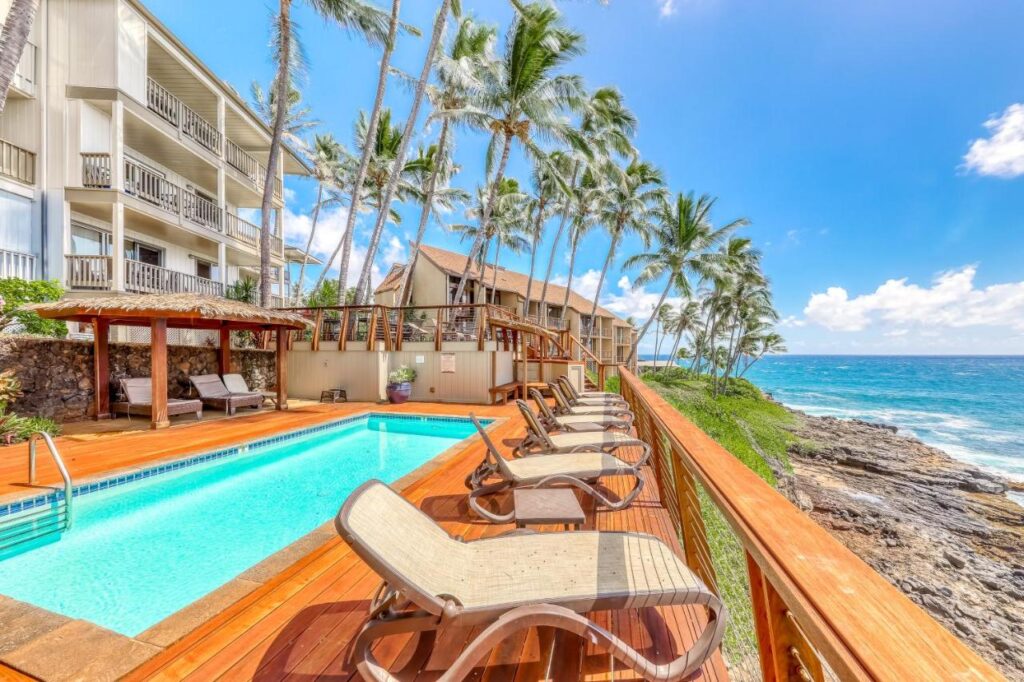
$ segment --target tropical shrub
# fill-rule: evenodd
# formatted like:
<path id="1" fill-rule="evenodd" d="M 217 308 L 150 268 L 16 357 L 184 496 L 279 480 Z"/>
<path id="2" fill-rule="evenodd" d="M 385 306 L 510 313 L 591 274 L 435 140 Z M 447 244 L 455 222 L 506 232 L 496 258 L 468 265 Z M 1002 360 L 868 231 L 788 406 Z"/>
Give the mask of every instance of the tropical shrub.
<path id="1" fill-rule="evenodd" d="M 0 279 L 0 332 L 14 332 L 63 338 L 67 335 L 67 326 L 63 321 L 43 319 L 33 312 L 19 309 L 24 305 L 59 300 L 64 294 L 64 288 L 56 281 L 32 281 L 16 278 Z"/>
<path id="2" fill-rule="evenodd" d="M 8 370 L 0 373 L 0 444 L 10 444 L 27 440 L 35 431 L 43 431 L 52 435 L 59 433 L 60 428 L 56 423 L 49 419 L 41 417 L 24 417 L 8 412 L 8 407 L 18 398 L 22 396 L 20 382 L 12 371 Z"/>
<path id="3" fill-rule="evenodd" d="M 388 382 L 391 384 L 399 384 L 409 382 L 414 382 L 417 376 L 416 370 L 406 365 L 403 365 L 398 368 L 390 372 L 388 376 Z"/>

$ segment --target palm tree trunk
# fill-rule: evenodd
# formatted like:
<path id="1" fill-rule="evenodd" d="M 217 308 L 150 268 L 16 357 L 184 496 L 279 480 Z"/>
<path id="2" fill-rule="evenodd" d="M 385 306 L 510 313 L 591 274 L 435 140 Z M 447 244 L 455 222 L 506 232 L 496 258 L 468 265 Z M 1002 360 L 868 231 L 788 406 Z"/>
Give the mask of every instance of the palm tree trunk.
<path id="1" fill-rule="evenodd" d="M 13 79 L 32 28 L 39 4 L 39 0 L 13 0 L 10 7 L 0 35 L 0 114 L 4 110 L 10 85 Z"/>
<path id="2" fill-rule="evenodd" d="M 295 305 L 301 304 L 301 297 L 304 274 L 308 260 L 308 256 L 316 230 L 322 203 L 323 187 L 323 182 L 318 182 L 317 197 L 312 216 L 311 225 L 311 231 L 303 254 L 303 258 L 299 273 L 296 292 L 293 301 Z"/>
<path id="3" fill-rule="evenodd" d="M 533 226 L 529 277 L 524 306 L 523 313 L 524 318 L 528 317 L 529 313 L 534 276 L 537 248 L 539 244 L 540 230 L 540 226 L 545 205 L 544 197 L 540 198 L 536 207 L 536 215 Z M 542 295 L 538 305 L 538 320 L 543 324 L 543 318 L 546 317 L 540 310 L 543 306 L 546 310 L 545 297 Z"/>
<path id="4" fill-rule="evenodd" d="M 404 306 L 406 302 L 406 297 L 410 289 L 409 287 L 418 256 L 419 249 L 422 242 L 432 209 L 432 203 L 436 188 L 436 183 L 441 167 L 445 160 L 449 122 L 447 118 L 443 120 L 435 158 L 435 166 L 428 181 L 416 237 L 409 256 L 407 266 L 400 287 L 397 302 L 399 306 Z"/>
<path id="5" fill-rule="evenodd" d="M 290 10 L 292 0 L 280 0 L 279 6 L 278 29 L 280 40 L 276 78 L 275 109 L 271 143 L 268 155 L 261 208 L 259 300 L 262 307 L 270 307 L 270 289 L 271 243 L 270 236 L 273 195 L 277 182 L 277 172 L 290 93 L 291 33 Z"/>
<path id="6" fill-rule="evenodd" d="M 473 257 L 479 250 L 482 244 L 486 228 L 489 222 L 500 184 L 504 175 L 510 153 L 512 139 L 508 134 L 502 133 L 504 137 L 502 152 L 496 174 L 488 193 L 488 197 L 481 218 L 478 231 L 468 255 L 466 264 L 456 291 L 456 301 L 460 298 L 464 291 L 469 274 Z M 481 269 L 481 285 L 483 275 Z"/>
<path id="7" fill-rule="evenodd" d="M 496 239 L 495 252 L 492 269 L 492 282 L 490 298 L 490 303 L 494 305 L 497 292 L 496 285 L 498 271 L 498 267 L 502 242 L 500 237 Z M 481 268 L 481 280 L 483 276 L 483 272 Z"/>
<path id="8" fill-rule="evenodd" d="M 313 290 L 314 295 L 318 290 L 335 258 L 341 253 L 338 281 L 338 305 L 344 305 L 349 263 L 352 248 L 354 228 L 360 207 L 363 185 L 374 147 L 390 66 L 390 60 L 395 46 L 400 6 L 400 0 L 393 0 L 388 34 L 381 60 L 374 103 L 367 128 L 364 147 L 353 183 L 349 211 L 344 232 L 338 244 L 328 260 Z"/>
<path id="9" fill-rule="evenodd" d="M 413 136 L 426 86 L 433 68 L 435 55 L 443 34 L 451 0 L 442 0 L 434 25 L 424 64 L 417 85 L 411 108 L 379 211 L 357 286 L 356 300 L 358 304 L 367 304 L 371 295 L 370 286 L 370 277 L 384 227 L 390 212 L 391 203 L 400 180 L 410 142 Z"/>
<path id="10" fill-rule="evenodd" d="M 637 339 L 637 346 L 646 333 L 649 327 L 654 320 L 663 305 L 672 286 L 672 277 L 670 276 L 661 296 L 658 302 L 647 321 L 642 328 Z M 636 345 L 631 350 L 626 360 L 627 365 L 631 362 L 636 352 Z"/>
<path id="11" fill-rule="evenodd" d="M 567 311 L 570 293 L 572 284 L 574 267 L 578 244 L 578 242 L 571 234 L 570 239 L 570 253 L 569 268 L 561 312 L 563 320 L 567 319 Z"/>
<path id="12" fill-rule="evenodd" d="M 590 329 L 587 338 L 592 338 L 595 325 L 596 309 L 597 309 L 603 283 L 615 253 L 621 231 L 621 226 L 616 226 L 610 247 L 601 272 L 595 293 L 590 315 Z"/>
<path id="13" fill-rule="evenodd" d="M 571 197 L 570 201 L 563 212 L 556 235 L 553 241 L 541 294 L 540 299 L 542 303 L 543 311 L 541 319 L 542 324 L 546 325 L 547 321 L 547 314 L 546 295 L 553 269 L 553 265 L 557 255 L 557 248 L 570 215 L 571 209 Z M 579 165 L 578 161 L 574 163 L 570 186 L 570 190 L 574 193 L 577 180 Z M 565 319 L 564 307 L 561 319 Z"/>

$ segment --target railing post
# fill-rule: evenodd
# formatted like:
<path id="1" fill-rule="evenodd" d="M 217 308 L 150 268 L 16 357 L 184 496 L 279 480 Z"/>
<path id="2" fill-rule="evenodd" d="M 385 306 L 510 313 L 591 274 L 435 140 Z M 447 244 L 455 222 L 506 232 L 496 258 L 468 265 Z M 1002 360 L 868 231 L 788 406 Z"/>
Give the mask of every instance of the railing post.
<path id="1" fill-rule="evenodd" d="M 747 552 L 746 558 L 751 594 L 755 633 L 757 637 L 763 679 L 770 682 L 788 680 L 822 682 L 825 677 L 817 654 L 810 646 L 800 632 L 792 615 L 780 596 L 763 574 L 754 558 Z"/>

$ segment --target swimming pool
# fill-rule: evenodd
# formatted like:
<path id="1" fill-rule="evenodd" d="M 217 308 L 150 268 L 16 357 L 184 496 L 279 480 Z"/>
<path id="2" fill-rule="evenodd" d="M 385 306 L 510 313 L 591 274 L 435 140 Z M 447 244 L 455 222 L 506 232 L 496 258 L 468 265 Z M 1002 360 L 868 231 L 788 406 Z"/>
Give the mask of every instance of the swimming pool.
<path id="1" fill-rule="evenodd" d="M 267 439 L 187 461 L 181 468 L 163 467 L 154 475 L 74 497 L 74 524 L 60 539 L 0 561 L 0 593 L 75 618 L 83 619 L 133 637 L 331 519 L 350 492 L 370 477 L 393 482 L 476 432 L 469 419 L 369 414 L 322 427 Z"/>

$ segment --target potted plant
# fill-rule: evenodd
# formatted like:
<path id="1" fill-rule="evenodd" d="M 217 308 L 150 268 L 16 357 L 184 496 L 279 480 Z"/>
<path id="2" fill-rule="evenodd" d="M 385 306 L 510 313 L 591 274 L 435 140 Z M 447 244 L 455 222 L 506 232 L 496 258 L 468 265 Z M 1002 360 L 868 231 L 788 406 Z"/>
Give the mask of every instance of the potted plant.
<path id="1" fill-rule="evenodd" d="M 400 404 L 404 403 L 409 399 L 412 387 L 411 384 L 415 380 L 417 375 L 416 370 L 403 364 L 402 366 L 390 372 L 388 376 L 388 383 L 386 387 L 387 396 L 390 403 L 395 404 Z"/>

